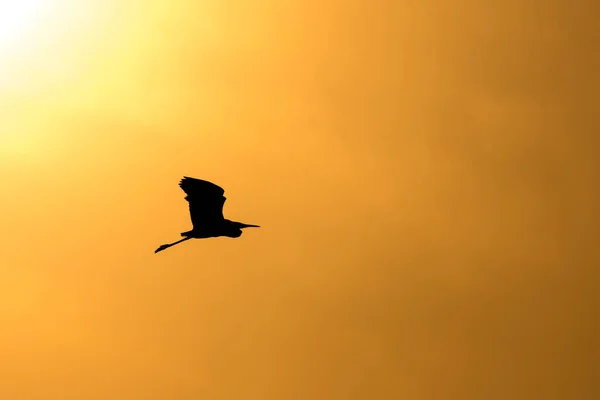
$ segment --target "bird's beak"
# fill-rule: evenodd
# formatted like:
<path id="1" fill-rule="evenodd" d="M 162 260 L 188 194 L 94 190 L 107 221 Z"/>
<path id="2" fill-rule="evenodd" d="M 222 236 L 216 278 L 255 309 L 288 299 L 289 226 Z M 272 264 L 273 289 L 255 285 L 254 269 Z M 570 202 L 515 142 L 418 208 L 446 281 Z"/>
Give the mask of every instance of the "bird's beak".
<path id="1" fill-rule="evenodd" d="M 242 223 L 240 227 L 240 228 L 244 229 L 242 228 L 253 227 L 261 227 L 257 225 L 248 224 L 244 224 Z"/>

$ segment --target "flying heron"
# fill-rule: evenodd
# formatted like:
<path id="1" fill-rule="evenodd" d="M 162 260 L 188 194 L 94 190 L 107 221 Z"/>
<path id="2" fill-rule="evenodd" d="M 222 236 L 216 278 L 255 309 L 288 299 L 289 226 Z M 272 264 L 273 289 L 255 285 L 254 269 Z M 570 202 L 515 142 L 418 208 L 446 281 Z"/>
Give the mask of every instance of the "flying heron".
<path id="1" fill-rule="evenodd" d="M 179 185 L 186 195 L 185 200 L 188 200 L 191 220 L 193 228 L 192 230 L 181 233 L 182 239 L 172 243 L 162 245 L 154 251 L 157 253 L 177 244 L 193 238 L 199 239 L 225 236 L 235 238 L 241 237 L 243 228 L 260 226 L 231 221 L 223 217 L 223 206 L 226 200 L 223 189 L 217 185 L 207 181 L 199 179 L 187 177 L 183 177 Z"/>

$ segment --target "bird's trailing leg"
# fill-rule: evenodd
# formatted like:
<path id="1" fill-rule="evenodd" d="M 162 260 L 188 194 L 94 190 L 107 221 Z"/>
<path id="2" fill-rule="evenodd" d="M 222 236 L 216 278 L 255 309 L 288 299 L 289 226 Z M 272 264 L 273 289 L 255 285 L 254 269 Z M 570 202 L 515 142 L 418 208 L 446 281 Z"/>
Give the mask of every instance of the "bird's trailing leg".
<path id="1" fill-rule="evenodd" d="M 158 249 L 155 250 L 155 253 L 157 253 L 170 247 L 185 241 L 191 239 L 191 237 L 186 237 L 184 238 L 172 243 L 166 244 L 161 245 Z"/>

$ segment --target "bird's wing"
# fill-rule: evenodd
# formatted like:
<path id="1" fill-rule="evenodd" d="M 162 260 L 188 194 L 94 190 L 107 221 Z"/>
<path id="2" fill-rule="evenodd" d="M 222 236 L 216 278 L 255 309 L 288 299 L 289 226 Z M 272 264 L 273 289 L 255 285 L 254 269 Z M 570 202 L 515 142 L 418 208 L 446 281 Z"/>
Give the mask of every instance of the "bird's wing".
<path id="1" fill-rule="evenodd" d="M 181 180 L 179 185 L 186 194 L 185 198 L 189 204 L 190 215 L 194 228 L 213 223 L 224 219 L 223 212 L 223 206 L 225 202 L 224 189 L 210 182 L 194 178 L 185 177 Z"/>

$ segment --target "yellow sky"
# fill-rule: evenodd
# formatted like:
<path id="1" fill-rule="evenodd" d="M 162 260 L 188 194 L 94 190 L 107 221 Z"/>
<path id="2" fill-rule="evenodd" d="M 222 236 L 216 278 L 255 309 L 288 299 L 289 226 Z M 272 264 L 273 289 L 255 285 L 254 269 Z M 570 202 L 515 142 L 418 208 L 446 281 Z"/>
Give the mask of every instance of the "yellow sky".
<path id="1" fill-rule="evenodd" d="M 189 400 L 388 400 L 595 399 L 598 393 L 593 364 L 599 356 L 596 327 L 599 277 L 598 152 L 598 7 L 586 2 L 460 1 L 322 1 L 48 0 L 27 20 L 25 11 L 0 33 L 0 221 L 0 398 L 8 400 Z M 155 255 L 153 249 L 191 228 L 186 204 L 177 183 L 183 174 L 211 180 L 226 188 L 228 217 L 263 226 L 236 239 L 194 240 Z"/>

